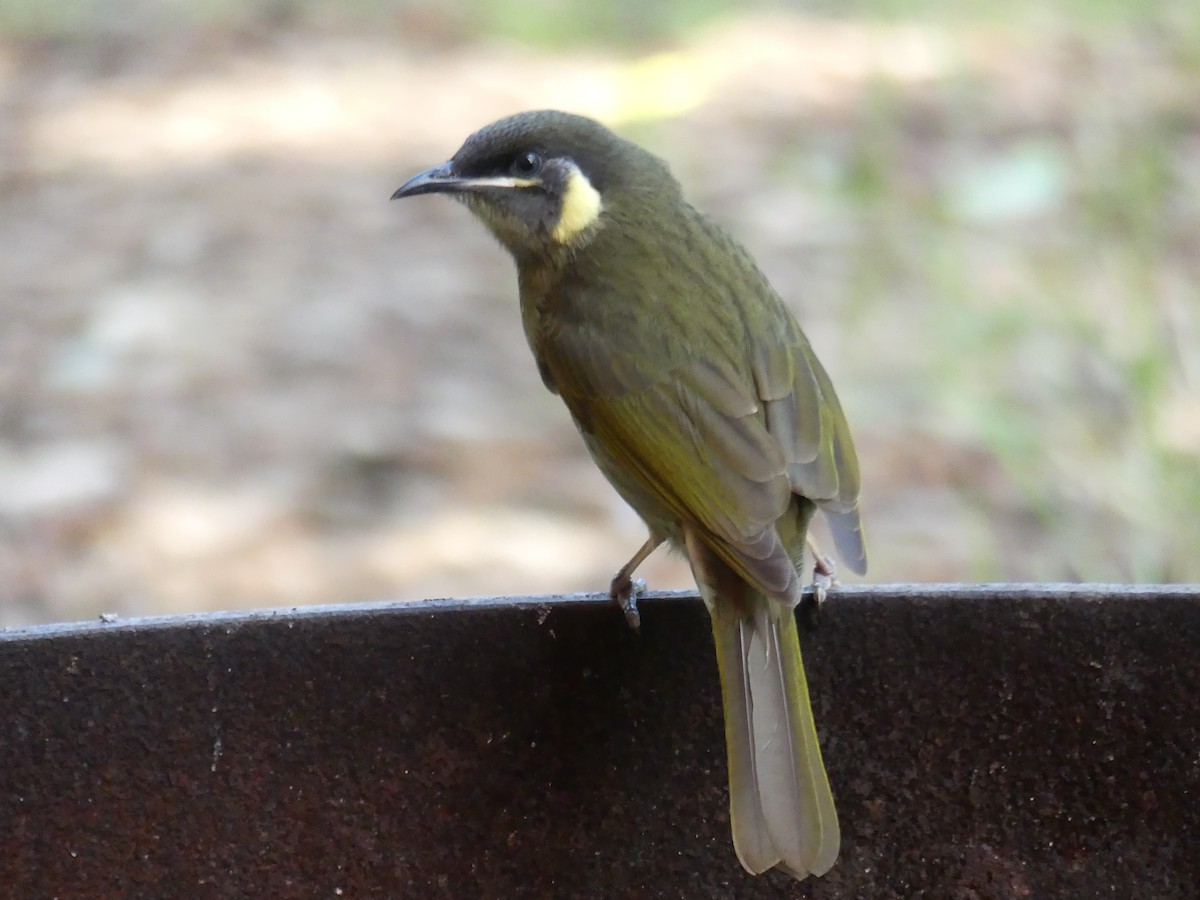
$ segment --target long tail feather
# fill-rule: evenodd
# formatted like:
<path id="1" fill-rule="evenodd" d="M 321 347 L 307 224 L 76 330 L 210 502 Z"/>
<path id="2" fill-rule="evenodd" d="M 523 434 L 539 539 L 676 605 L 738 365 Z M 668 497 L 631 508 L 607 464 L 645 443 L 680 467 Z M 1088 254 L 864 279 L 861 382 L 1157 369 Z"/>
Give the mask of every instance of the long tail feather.
<path id="1" fill-rule="evenodd" d="M 778 864 L 796 877 L 825 874 L 837 858 L 840 841 L 836 812 L 821 757 L 806 685 L 793 613 L 737 581 L 741 597 L 717 596 L 710 603 L 725 709 L 725 724 L 730 781 L 730 807 L 735 849 L 744 868 L 756 874 Z"/>
<path id="2" fill-rule="evenodd" d="M 718 613 L 713 612 L 713 630 L 722 689 L 730 792 L 730 812 L 735 851 L 742 866 L 752 874 L 759 874 L 780 863 L 780 855 L 770 834 L 760 802 L 753 741 L 753 703 L 746 665 L 748 653 L 744 643 L 746 635 L 736 622 L 718 622 Z"/>

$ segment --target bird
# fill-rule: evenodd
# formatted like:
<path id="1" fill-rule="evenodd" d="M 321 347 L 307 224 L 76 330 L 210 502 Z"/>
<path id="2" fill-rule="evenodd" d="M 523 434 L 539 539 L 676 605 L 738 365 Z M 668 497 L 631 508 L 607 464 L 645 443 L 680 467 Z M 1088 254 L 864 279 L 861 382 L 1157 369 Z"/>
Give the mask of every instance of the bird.
<path id="1" fill-rule="evenodd" d="M 649 538 L 613 578 L 609 593 L 637 625 L 635 569 L 663 542 L 686 555 L 711 620 L 722 690 L 733 844 L 740 864 L 754 876 L 777 866 L 797 879 L 826 874 L 840 853 L 840 827 L 820 748 L 801 657 L 796 620 L 810 522 L 818 508 L 826 518 L 839 556 L 854 573 L 866 573 L 866 549 L 859 508 L 860 471 L 846 419 L 829 377 L 794 317 L 748 252 L 717 223 L 687 202 L 667 163 L 593 119 L 552 109 L 513 114 L 473 132 L 448 161 L 411 177 L 391 199 L 443 193 L 463 202 L 511 255 L 516 265 L 522 326 L 543 383 L 564 402 L 595 464 L 647 526 Z M 815 584 L 829 583 L 829 561 L 818 554 Z"/>

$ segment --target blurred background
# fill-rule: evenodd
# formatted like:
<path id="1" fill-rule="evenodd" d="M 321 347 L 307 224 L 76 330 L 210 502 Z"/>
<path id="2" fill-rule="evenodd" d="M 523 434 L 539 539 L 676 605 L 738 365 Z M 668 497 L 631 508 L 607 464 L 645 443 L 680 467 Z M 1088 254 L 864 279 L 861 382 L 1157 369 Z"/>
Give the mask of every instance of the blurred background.
<path id="1" fill-rule="evenodd" d="M 981 2 L 858 0 L 804 4 L 532 0 L 296 1 L 0 0 L 0 624 L 248 606 L 600 589 L 643 540 L 642 526 L 593 469 L 559 401 L 543 390 L 520 331 L 512 264 L 465 210 L 439 197 L 388 204 L 390 192 L 415 171 L 446 159 L 473 129 L 515 110 L 552 106 L 594 115 L 669 160 L 691 199 L 743 239 L 799 318 L 836 383 L 860 449 L 873 581 L 970 580 L 1200 581 L 1200 3 L 1179 2 Z M 689 586 L 687 566 L 661 550 L 643 570 L 653 587 Z"/>

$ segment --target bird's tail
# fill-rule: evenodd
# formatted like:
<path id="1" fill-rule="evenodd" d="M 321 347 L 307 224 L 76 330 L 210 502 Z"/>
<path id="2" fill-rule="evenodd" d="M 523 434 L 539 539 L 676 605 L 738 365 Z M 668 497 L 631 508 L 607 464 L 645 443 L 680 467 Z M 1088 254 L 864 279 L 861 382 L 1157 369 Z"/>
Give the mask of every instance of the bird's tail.
<path id="1" fill-rule="evenodd" d="M 755 875 L 778 865 L 797 878 L 823 874 L 833 866 L 839 851 L 840 835 L 836 812 L 822 760 L 808 694 L 793 610 L 759 593 L 721 563 L 713 560 L 725 572 L 705 585 L 706 594 L 715 587 L 720 593 L 706 598 L 711 616 L 723 695 L 730 788 L 730 812 L 735 849 L 743 867 Z"/>

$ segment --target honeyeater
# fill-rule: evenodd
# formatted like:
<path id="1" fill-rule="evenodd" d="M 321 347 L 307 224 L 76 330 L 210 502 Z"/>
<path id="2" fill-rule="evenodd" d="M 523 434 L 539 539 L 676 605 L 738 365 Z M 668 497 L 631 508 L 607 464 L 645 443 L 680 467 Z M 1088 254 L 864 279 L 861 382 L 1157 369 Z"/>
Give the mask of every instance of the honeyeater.
<path id="1" fill-rule="evenodd" d="M 613 579 L 612 594 L 635 623 L 633 571 L 664 540 L 685 553 L 711 617 L 724 704 L 733 840 L 741 864 L 754 875 L 778 865 L 798 878 L 829 871 L 839 853 L 839 826 L 810 706 L 795 622 L 809 522 L 818 508 L 826 515 L 840 557 L 854 572 L 865 572 L 866 556 L 858 505 L 860 474 L 848 426 L 828 376 L 794 318 L 743 247 L 687 202 L 665 162 L 591 119 L 556 111 L 536 111 L 504 118 L 472 134 L 448 162 L 414 176 L 392 198 L 445 193 L 464 202 L 511 254 L 516 262 L 523 327 L 543 381 L 566 405 L 595 463 L 648 527 L 649 539 Z"/>

